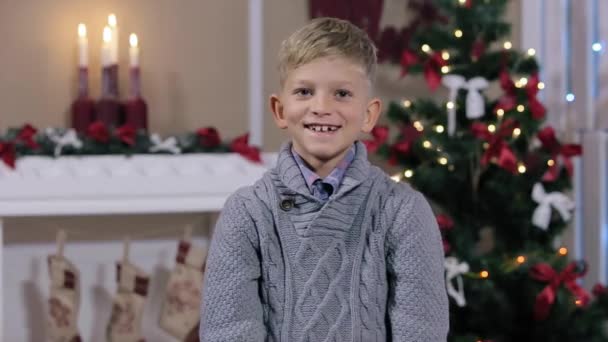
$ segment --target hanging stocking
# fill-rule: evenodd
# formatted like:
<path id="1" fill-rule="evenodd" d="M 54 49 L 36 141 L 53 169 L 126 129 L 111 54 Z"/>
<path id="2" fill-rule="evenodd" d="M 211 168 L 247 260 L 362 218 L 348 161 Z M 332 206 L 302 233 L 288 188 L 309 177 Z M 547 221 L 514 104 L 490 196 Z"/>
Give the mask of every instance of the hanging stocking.
<path id="1" fill-rule="evenodd" d="M 79 308 L 80 297 L 79 278 L 79 272 L 71 262 L 63 256 L 63 252 L 66 235 L 64 231 L 60 230 L 57 234 L 57 240 L 58 250 L 57 254 L 48 256 L 48 263 L 51 287 L 50 289 L 49 308 L 47 319 L 48 333 L 48 342 L 81 342 L 77 327 L 77 319 Z"/>
<path id="2" fill-rule="evenodd" d="M 117 263 L 117 276 L 118 290 L 116 295 L 113 300 L 112 312 L 107 330 L 108 342 L 146 342 L 141 333 L 141 324 L 143 313 L 143 309 L 148 290 L 149 280 L 148 275 L 128 261 L 129 249 L 129 240 L 127 239 L 125 243 L 123 258 L 121 262 Z"/>
<path id="3" fill-rule="evenodd" d="M 207 250 L 203 248 L 193 246 L 191 240 L 191 228 L 186 228 L 184 238 L 179 242 L 175 268 L 170 275 L 166 290 L 163 308 L 161 314 L 160 323 L 160 327 L 176 338 L 182 341 L 186 341 L 190 332 L 197 327 L 200 317 L 201 294 L 203 279 L 203 273 Z"/>

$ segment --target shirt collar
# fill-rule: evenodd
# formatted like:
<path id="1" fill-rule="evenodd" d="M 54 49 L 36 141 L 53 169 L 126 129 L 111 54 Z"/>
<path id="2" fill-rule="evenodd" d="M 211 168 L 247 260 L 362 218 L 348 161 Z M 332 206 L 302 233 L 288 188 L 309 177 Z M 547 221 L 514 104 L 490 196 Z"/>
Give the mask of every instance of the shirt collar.
<path id="1" fill-rule="evenodd" d="M 344 157 L 330 173 L 330 174 L 323 179 L 307 166 L 305 162 L 292 147 L 291 152 L 300 170 L 308 188 L 312 195 L 314 192 L 313 188 L 315 182 L 319 180 L 332 186 L 333 188 L 333 193 L 336 193 L 344 177 L 346 170 L 355 158 L 356 150 L 354 143 Z"/>

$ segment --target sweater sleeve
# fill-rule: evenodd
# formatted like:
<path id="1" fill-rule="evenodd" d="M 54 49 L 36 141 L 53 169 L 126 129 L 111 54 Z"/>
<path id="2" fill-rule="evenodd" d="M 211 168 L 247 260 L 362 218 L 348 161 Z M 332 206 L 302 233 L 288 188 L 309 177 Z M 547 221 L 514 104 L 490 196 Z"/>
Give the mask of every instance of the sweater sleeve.
<path id="1" fill-rule="evenodd" d="M 389 333 L 393 341 L 424 341 L 433 342 L 446 341 L 449 325 L 449 306 L 445 287 L 442 243 L 436 220 L 428 203 L 420 193 L 408 189 L 406 198 L 401 200 L 396 197 L 390 209 L 395 213 L 393 222 L 389 222 L 389 229 L 387 233 L 387 273 L 389 281 L 388 315 Z"/>
<path id="2" fill-rule="evenodd" d="M 259 282 L 261 274 L 258 239 L 253 220 L 246 210 L 242 197 L 233 194 L 227 201 L 216 224 L 207 261 L 203 291 L 201 314 L 201 323 L 199 332 L 200 340 L 205 342 L 228 341 L 264 341 L 266 333 L 263 321 L 263 311 L 259 291 Z"/>

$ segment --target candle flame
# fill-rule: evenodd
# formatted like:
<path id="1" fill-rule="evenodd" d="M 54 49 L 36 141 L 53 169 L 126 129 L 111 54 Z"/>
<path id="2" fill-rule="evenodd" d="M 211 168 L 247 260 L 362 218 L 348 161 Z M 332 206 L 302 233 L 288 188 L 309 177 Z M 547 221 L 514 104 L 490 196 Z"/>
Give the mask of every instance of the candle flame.
<path id="1" fill-rule="evenodd" d="M 112 34 L 111 30 L 109 26 L 105 26 L 103 32 L 103 40 L 105 43 L 109 43 L 110 42 L 112 38 Z"/>
<path id="2" fill-rule="evenodd" d="M 110 14 L 108 17 L 108 25 L 112 27 L 116 27 L 117 25 L 117 19 L 115 15 L 116 14 Z"/>
<path id="3" fill-rule="evenodd" d="M 138 45 L 138 39 L 136 34 L 132 33 L 131 33 L 129 38 L 130 46 L 133 47 L 137 47 Z"/>
<path id="4" fill-rule="evenodd" d="M 86 25 L 84 23 L 80 23 L 78 26 L 78 36 L 82 38 L 86 38 L 87 34 L 87 32 Z"/>

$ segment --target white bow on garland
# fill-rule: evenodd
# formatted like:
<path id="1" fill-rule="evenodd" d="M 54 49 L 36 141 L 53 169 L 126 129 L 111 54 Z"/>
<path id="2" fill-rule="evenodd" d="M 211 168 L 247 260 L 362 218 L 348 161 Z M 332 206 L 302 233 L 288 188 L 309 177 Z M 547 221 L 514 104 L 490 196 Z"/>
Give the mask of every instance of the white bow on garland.
<path id="1" fill-rule="evenodd" d="M 178 146 L 178 142 L 176 138 L 172 136 L 164 140 L 157 134 L 153 134 L 150 138 L 153 145 L 149 149 L 150 152 L 160 152 L 164 151 L 176 154 L 182 153 L 180 147 Z"/>
<path id="2" fill-rule="evenodd" d="M 464 262 L 460 262 L 454 257 L 446 257 L 444 262 L 444 266 L 446 270 L 446 278 L 447 292 L 455 301 L 458 306 L 463 307 L 466 305 L 466 300 L 464 294 L 464 287 L 462 278 L 462 274 L 463 274 L 469 271 L 469 267 L 468 263 Z M 452 279 L 457 277 L 458 290 L 455 288 L 452 282 Z"/>
<path id="3" fill-rule="evenodd" d="M 442 78 L 442 84 L 449 89 L 449 97 L 448 101 L 454 104 L 448 108 L 448 134 L 452 137 L 455 132 L 456 128 L 456 110 L 455 103 L 458 92 L 458 90 L 462 88 L 468 90 L 466 101 L 466 116 L 470 119 L 476 119 L 482 117 L 485 113 L 485 105 L 483 97 L 479 91 L 479 90 L 487 88 L 489 84 L 485 78 L 481 77 L 475 77 L 467 81 L 460 75 L 447 75 Z"/>
<path id="4" fill-rule="evenodd" d="M 56 157 L 60 156 L 63 148 L 67 146 L 71 146 L 78 149 L 82 147 L 82 141 L 78 137 L 76 132 L 73 128 L 68 130 L 62 135 L 58 133 L 52 128 L 47 128 L 46 133 L 50 140 L 55 143 L 54 156 Z"/>
<path id="5" fill-rule="evenodd" d="M 562 193 L 558 192 L 552 192 L 547 194 L 541 183 L 536 183 L 533 188 L 532 195 L 533 200 L 539 204 L 533 214 L 532 221 L 534 225 L 546 231 L 550 223 L 551 215 L 551 207 L 555 208 L 561 216 L 564 221 L 568 221 L 571 217 L 570 211 L 575 208 L 575 203 Z"/>

